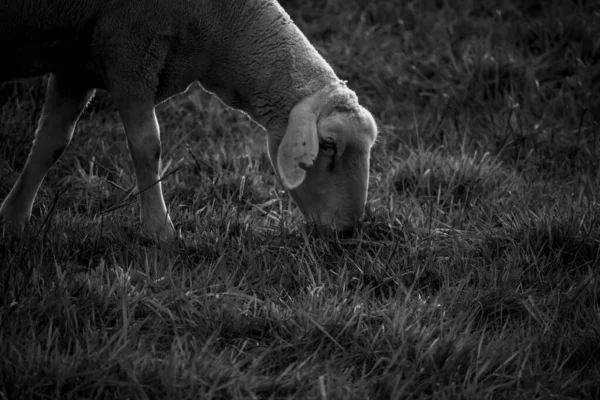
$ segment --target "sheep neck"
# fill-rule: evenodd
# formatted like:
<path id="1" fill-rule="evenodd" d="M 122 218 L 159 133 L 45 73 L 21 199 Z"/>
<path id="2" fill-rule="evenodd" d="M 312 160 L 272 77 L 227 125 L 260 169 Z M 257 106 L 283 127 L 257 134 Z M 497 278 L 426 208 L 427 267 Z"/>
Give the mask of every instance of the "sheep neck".
<path id="1" fill-rule="evenodd" d="M 200 81 L 208 90 L 213 91 L 227 104 L 246 112 L 269 131 L 275 134 L 283 134 L 290 111 L 297 102 L 322 88 L 340 81 L 332 69 L 293 22 L 285 11 L 274 0 L 273 1 L 247 2 L 243 11 L 218 13 L 226 20 L 219 21 L 223 31 L 222 40 L 226 43 L 218 43 L 219 49 L 213 49 L 213 59 L 220 67 L 210 68 L 207 74 Z M 228 4 L 232 6 L 233 2 L 222 2 Z"/>

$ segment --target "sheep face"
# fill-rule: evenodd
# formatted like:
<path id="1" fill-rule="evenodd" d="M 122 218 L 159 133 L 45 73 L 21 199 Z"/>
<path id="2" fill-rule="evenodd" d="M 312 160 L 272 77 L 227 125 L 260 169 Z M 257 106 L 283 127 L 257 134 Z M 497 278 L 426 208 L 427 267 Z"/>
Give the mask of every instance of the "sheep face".
<path id="1" fill-rule="evenodd" d="M 286 132 L 281 141 L 269 139 L 270 155 L 278 175 L 307 220 L 323 227 L 333 227 L 338 231 L 346 231 L 352 229 L 362 218 L 366 201 L 369 175 L 369 163 L 370 151 L 376 137 L 376 125 L 370 113 L 358 104 L 355 94 L 341 83 L 331 88 L 325 88 L 303 100 L 294 107 L 290 115 Z"/>

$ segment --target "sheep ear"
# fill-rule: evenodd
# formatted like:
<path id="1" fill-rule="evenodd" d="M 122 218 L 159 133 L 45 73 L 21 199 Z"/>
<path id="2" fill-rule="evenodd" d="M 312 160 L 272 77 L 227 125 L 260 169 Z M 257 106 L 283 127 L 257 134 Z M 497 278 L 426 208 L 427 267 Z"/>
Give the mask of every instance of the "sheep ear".
<path id="1" fill-rule="evenodd" d="M 296 188 L 304 181 L 306 174 L 305 169 L 311 167 L 318 155 L 319 148 L 317 128 L 317 116 L 310 106 L 301 100 L 292 110 L 289 117 L 287 129 L 278 149 L 277 162 L 278 169 L 283 185 L 288 191 Z"/>
<path id="2" fill-rule="evenodd" d="M 289 116 L 287 129 L 279 146 L 277 158 L 277 168 L 284 187 L 288 190 L 294 189 L 301 185 L 306 176 L 306 169 L 311 167 L 318 156 L 319 148 L 319 142 L 317 128 L 317 120 L 320 112 L 326 100 L 332 92 L 332 88 L 325 88 L 302 100 L 294 106 Z"/>

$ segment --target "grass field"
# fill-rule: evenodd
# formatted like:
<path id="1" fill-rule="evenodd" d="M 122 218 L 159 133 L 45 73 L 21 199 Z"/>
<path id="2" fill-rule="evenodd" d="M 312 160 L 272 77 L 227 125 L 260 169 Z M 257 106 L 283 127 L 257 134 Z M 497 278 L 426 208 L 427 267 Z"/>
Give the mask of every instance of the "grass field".
<path id="1" fill-rule="evenodd" d="M 248 398 L 374 399 L 599 399 L 600 389 L 600 4 L 593 1 L 504 0 L 475 2 L 371 0 L 285 0 L 282 4 L 309 38 L 377 119 L 381 133 L 372 155 L 369 198 L 364 226 L 354 239 L 325 240 L 306 233 L 300 214 L 277 182 L 265 152 L 265 135 L 260 127 L 197 88 L 158 107 L 163 137 L 164 192 L 174 221 L 184 239 L 170 245 L 158 246 L 140 237 L 134 174 L 121 126 L 109 96 L 98 95 L 82 118 L 71 146 L 48 175 L 35 204 L 30 228 L 24 239 L 3 239 L 0 244 L 0 399 L 219 399 Z M 36 80 L 17 86 L 19 96 L 9 96 L 0 113 L 0 199 L 5 197 L 25 162 L 43 99 L 44 85 Z"/>

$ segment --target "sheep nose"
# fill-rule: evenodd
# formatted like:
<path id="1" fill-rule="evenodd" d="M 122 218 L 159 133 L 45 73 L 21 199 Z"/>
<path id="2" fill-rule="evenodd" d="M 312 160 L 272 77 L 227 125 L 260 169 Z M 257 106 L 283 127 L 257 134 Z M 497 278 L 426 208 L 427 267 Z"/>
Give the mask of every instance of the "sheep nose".
<path id="1" fill-rule="evenodd" d="M 309 223 L 311 224 L 307 224 L 307 232 L 321 236 L 326 237 L 332 237 L 336 236 L 341 239 L 347 239 L 352 238 L 355 234 L 360 224 L 343 225 L 343 226 L 324 225 L 313 223 Z"/>

